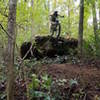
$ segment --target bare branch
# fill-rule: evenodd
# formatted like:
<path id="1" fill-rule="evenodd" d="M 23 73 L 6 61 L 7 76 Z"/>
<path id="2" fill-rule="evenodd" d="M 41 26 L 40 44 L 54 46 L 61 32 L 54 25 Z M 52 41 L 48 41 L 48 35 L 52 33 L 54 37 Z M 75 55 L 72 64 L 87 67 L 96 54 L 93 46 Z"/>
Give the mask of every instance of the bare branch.
<path id="1" fill-rule="evenodd" d="M 19 61 L 19 66 L 21 66 L 24 60 L 29 53 L 32 49 L 32 45 L 33 47 L 32 43 L 29 49 L 26 53 L 23 58 L 22 57 L 20 63 Z"/>
<path id="2" fill-rule="evenodd" d="M 10 35 L 9 34 L 4 28 L 2 24 L 0 22 L 0 26 L 2 29 L 7 35 L 9 37 L 12 39 L 14 38 Z"/>

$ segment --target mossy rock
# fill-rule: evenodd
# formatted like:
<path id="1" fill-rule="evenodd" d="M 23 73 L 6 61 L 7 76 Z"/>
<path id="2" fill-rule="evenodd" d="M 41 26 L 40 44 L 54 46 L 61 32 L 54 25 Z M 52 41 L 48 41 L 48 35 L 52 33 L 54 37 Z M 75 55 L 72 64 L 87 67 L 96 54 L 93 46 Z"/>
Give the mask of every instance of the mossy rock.
<path id="1" fill-rule="evenodd" d="M 67 39 L 66 39 L 62 37 L 61 37 L 58 39 L 54 37 L 46 36 L 39 36 L 35 37 L 35 42 L 32 47 L 32 49 L 28 54 L 26 58 L 29 58 L 27 59 L 35 57 L 39 59 L 40 58 L 46 57 L 46 56 L 50 57 L 54 57 L 56 55 L 60 55 L 58 56 L 73 54 L 71 53 L 76 54 L 77 52 L 78 40 L 73 38 Z M 21 56 L 22 58 L 29 49 L 31 45 L 31 42 L 24 42 L 21 47 Z"/>

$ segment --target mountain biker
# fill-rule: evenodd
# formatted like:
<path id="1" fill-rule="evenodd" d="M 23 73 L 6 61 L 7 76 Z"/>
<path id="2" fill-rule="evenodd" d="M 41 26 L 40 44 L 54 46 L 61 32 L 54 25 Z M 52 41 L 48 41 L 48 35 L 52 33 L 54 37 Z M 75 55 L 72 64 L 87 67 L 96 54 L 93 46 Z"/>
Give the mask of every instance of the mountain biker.
<path id="1" fill-rule="evenodd" d="M 58 16 L 61 17 L 65 17 L 60 15 L 59 16 L 58 11 L 54 11 L 54 13 L 50 15 L 50 32 L 52 37 L 54 33 L 54 31 L 57 31 L 57 26 L 59 26 L 59 34 L 58 32 L 57 37 L 59 37 L 61 29 L 60 22 L 59 24 Z"/>

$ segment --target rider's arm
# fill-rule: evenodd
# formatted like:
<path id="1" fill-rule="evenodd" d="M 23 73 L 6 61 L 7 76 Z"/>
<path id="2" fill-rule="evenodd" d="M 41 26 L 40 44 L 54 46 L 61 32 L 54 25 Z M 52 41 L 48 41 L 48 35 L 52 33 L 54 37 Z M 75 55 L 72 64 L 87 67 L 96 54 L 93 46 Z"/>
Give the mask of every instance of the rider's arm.
<path id="1" fill-rule="evenodd" d="M 65 16 L 58 15 L 58 16 L 63 18 Z"/>

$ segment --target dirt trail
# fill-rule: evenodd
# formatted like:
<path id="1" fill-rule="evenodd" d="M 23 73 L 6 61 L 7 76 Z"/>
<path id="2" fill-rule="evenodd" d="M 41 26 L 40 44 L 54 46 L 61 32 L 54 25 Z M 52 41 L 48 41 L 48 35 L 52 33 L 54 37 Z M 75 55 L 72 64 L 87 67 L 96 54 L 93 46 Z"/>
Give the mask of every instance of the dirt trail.
<path id="1" fill-rule="evenodd" d="M 86 100 L 97 100 L 93 98 L 98 95 L 99 97 L 100 95 L 100 69 L 93 67 L 88 67 L 84 65 L 85 66 L 80 66 L 72 64 L 50 64 L 52 65 L 47 65 L 43 66 L 42 73 L 46 72 L 47 73 L 51 76 L 52 76 L 53 79 L 69 79 L 69 80 L 73 78 L 76 78 L 79 84 L 79 87 L 86 90 L 87 91 L 88 99 Z"/>
<path id="2" fill-rule="evenodd" d="M 63 79 L 61 78 L 69 79 L 74 78 L 78 79 L 79 83 L 83 86 L 87 84 L 89 84 L 93 86 L 95 86 L 99 84 L 100 84 L 100 69 L 93 67 L 81 66 L 80 68 L 78 65 L 68 64 L 51 64 L 53 65 L 44 66 L 43 69 L 50 75 L 54 78 L 55 77 L 59 79 L 59 78 Z"/>

